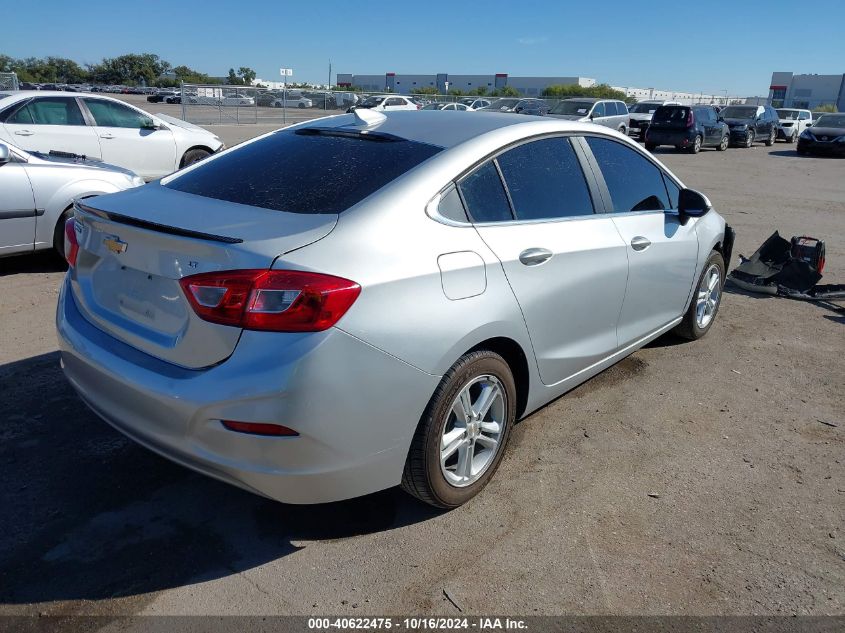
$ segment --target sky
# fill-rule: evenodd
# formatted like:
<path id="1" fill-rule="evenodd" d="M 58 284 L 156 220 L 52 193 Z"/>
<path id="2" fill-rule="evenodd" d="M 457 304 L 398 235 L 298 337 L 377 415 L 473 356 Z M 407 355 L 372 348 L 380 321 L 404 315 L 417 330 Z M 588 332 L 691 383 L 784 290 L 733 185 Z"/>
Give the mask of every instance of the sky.
<path id="1" fill-rule="evenodd" d="M 213 76 L 224 76 L 230 67 L 251 66 L 263 80 L 279 81 L 279 67 L 294 68 L 292 81 L 327 82 L 331 60 L 333 84 L 338 72 L 360 74 L 404 73 L 507 74 L 514 76 L 582 76 L 613 85 L 739 96 L 767 95 L 772 72 L 845 74 L 845 0 L 712 0 L 702 1 L 605 0 L 555 1 L 383 0 L 232 2 L 181 0 L 88 0 L 82 5 L 64 0 L 31 0 L 26 5 L 38 11 L 18 10 L 0 41 L 0 53 L 18 57 L 62 56 L 83 64 L 126 53 L 154 52 L 175 66 L 183 64 Z"/>

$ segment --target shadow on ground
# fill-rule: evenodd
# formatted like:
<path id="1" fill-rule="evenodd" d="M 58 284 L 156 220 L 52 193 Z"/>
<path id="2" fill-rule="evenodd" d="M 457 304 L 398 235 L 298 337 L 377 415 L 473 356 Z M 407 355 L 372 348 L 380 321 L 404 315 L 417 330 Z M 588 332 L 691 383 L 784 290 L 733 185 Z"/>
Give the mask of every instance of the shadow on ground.
<path id="1" fill-rule="evenodd" d="M 179 467 L 132 443 L 91 413 L 75 395 L 60 371 L 58 352 L 0 366 L 0 411 L 11 412 L 0 420 L 0 578 L 0 605 L 64 600 L 105 598 L 135 595 L 228 575 L 283 557 L 297 550 L 296 541 L 340 539 L 399 527 L 432 518 L 437 513 L 395 489 L 351 501 L 315 506 L 292 506 L 270 501 Z"/>
<path id="2" fill-rule="evenodd" d="M 63 271 L 67 269 L 67 264 L 53 251 L 44 251 L 39 253 L 6 257 L 0 258 L 0 277 L 10 275 L 26 273 L 57 272 Z"/>

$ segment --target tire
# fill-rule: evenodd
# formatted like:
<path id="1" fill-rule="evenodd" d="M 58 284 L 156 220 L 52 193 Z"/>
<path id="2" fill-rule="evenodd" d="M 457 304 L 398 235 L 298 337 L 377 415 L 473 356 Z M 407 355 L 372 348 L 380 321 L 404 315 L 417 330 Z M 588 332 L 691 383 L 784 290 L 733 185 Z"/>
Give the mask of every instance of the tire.
<path id="1" fill-rule="evenodd" d="M 655 144 L 646 142 L 645 145 L 645 149 L 651 152 L 652 152 L 656 149 L 657 145 Z"/>
<path id="2" fill-rule="evenodd" d="M 773 128 L 768 138 L 766 139 L 765 144 L 768 148 L 774 145 L 776 140 L 777 131 Z"/>
<path id="3" fill-rule="evenodd" d="M 180 168 L 186 167 L 202 160 L 211 155 L 211 152 L 203 149 L 192 149 L 185 153 L 181 163 Z"/>
<path id="4" fill-rule="evenodd" d="M 298 105 L 299 110 L 300 109 L 305 109 L 306 106 L 304 104 L 300 103 Z"/>
<path id="5" fill-rule="evenodd" d="M 786 142 L 790 144 L 794 144 L 796 141 L 797 134 L 794 130 L 791 135 L 787 137 L 786 138 Z"/>
<path id="6" fill-rule="evenodd" d="M 692 154 L 697 154 L 700 152 L 702 145 L 702 139 L 701 135 L 696 135 L 692 145 L 688 151 Z"/>
<path id="7" fill-rule="evenodd" d="M 728 149 L 729 143 L 729 135 L 726 135 L 722 137 L 722 138 L 719 145 L 717 147 L 717 151 L 725 151 Z"/>
<path id="8" fill-rule="evenodd" d="M 64 237 L 64 229 L 66 221 L 73 215 L 73 208 L 69 206 L 61 215 L 54 229 L 53 242 L 53 248 L 58 257 L 63 261 L 65 261 Z"/>
<path id="9" fill-rule="evenodd" d="M 627 128 L 623 125 L 618 128 L 618 131 L 622 134 L 627 136 L 628 132 Z"/>
<path id="10" fill-rule="evenodd" d="M 746 148 L 751 148 L 753 145 L 755 138 L 755 132 L 751 130 L 750 129 L 748 133 L 747 134 L 744 146 Z"/>
<path id="11" fill-rule="evenodd" d="M 512 426 L 515 420 L 516 388 L 511 370 L 502 357 L 490 351 L 483 350 L 469 353 L 460 358 L 443 377 L 424 412 L 411 444 L 404 469 L 401 486 L 405 491 L 432 506 L 448 509 L 462 505 L 480 492 L 492 478 L 503 456 Z M 461 404 L 461 394 L 465 392 L 470 401 L 470 408 L 475 416 L 480 393 L 484 393 L 491 388 L 495 398 L 482 418 L 469 416 L 469 423 L 462 421 L 455 409 L 466 410 Z M 442 444 L 445 434 L 453 434 L 454 438 L 446 446 L 458 446 L 441 462 Z M 493 424 L 498 425 L 498 440 L 494 448 L 488 448 L 492 440 Z M 466 471 L 461 465 L 467 463 L 476 465 L 480 472 Z M 478 437 L 484 437 L 486 441 L 480 442 Z M 470 474 L 462 477 L 461 472 Z"/>
<path id="12" fill-rule="evenodd" d="M 676 334 L 689 340 L 696 340 L 702 338 L 709 330 L 716 318 L 721 302 L 723 288 L 725 280 L 725 263 L 720 253 L 713 251 L 705 264 L 689 307 L 681 323 L 673 330 Z M 713 280 L 714 270 L 718 272 L 718 280 Z M 701 302 L 705 304 L 701 309 L 702 315 L 698 315 Z"/>

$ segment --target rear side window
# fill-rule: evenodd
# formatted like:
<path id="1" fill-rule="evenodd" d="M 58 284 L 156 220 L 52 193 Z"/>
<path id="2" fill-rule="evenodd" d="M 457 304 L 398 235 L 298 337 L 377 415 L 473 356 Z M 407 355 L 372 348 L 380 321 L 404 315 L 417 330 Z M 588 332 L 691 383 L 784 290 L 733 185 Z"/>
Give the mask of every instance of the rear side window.
<path id="1" fill-rule="evenodd" d="M 607 116 L 614 116 L 620 114 L 616 102 L 605 102 L 605 112 Z"/>
<path id="2" fill-rule="evenodd" d="M 509 192 L 517 220 L 536 220 L 588 215 L 594 212 L 588 186 L 576 155 L 568 138 L 548 138 L 523 144 L 500 155 L 497 160 Z"/>
<path id="3" fill-rule="evenodd" d="M 592 116 L 597 117 L 601 117 L 606 116 L 605 104 L 604 102 L 596 103 L 592 111 Z"/>
<path id="4" fill-rule="evenodd" d="M 599 165 L 612 200 L 612 212 L 619 213 L 639 211 L 665 210 L 670 208 L 668 197 L 661 170 L 637 151 L 613 140 L 587 136 L 586 139 Z"/>
<path id="5" fill-rule="evenodd" d="M 34 99 L 18 110 L 6 120 L 8 124 L 61 125 L 84 126 L 85 122 L 81 112 L 74 98 L 58 97 L 43 97 Z"/>
<path id="6" fill-rule="evenodd" d="M 369 141 L 356 134 L 340 136 L 335 132 L 323 133 L 306 128 L 298 131 L 288 130 L 278 132 L 209 161 L 190 171 L 176 177 L 164 186 L 171 189 L 215 199 L 287 212 L 313 214 L 342 212 L 439 152 L 442 148 L 436 146 L 372 134 Z"/>
<path id="7" fill-rule="evenodd" d="M 467 209 L 475 222 L 489 222 L 508 221 L 513 219 L 508 200 L 497 169 L 491 160 L 459 182 L 459 190 Z"/>

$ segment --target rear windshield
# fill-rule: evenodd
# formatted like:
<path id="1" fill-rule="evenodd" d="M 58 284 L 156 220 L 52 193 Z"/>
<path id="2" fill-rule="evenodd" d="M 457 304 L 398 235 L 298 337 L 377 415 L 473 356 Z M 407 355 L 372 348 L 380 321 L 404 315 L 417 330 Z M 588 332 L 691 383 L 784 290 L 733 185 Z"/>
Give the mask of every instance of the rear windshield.
<path id="1" fill-rule="evenodd" d="M 317 133 L 288 130 L 281 131 L 232 151 L 175 178 L 164 186 L 179 191 L 231 202 L 287 212 L 309 214 L 335 214 L 344 211 L 440 151 L 440 147 L 372 133 L 366 137 L 353 133 L 349 136 L 338 136 L 335 132 Z"/>
<path id="2" fill-rule="evenodd" d="M 755 117 L 758 110 L 757 106 L 731 106 L 722 110 L 721 114 L 725 118 L 732 118 L 743 119 Z"/>
<path id="3" fill-rule="evenodd" d="M 655 110 L 652 120 L 655 123 L 676 123 L 686 122 L 689 112 L 689 108 L 684 106 L 661 106 Z"/>

